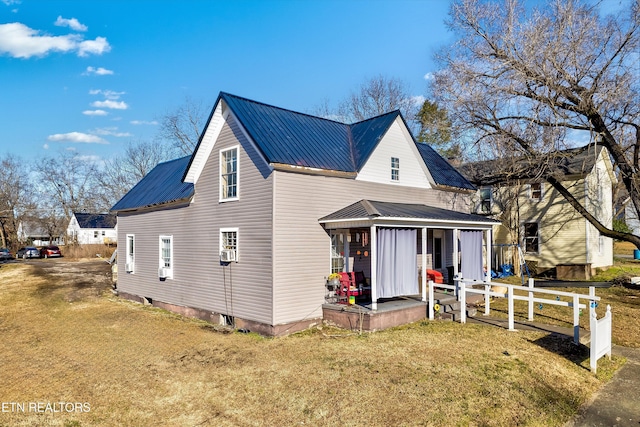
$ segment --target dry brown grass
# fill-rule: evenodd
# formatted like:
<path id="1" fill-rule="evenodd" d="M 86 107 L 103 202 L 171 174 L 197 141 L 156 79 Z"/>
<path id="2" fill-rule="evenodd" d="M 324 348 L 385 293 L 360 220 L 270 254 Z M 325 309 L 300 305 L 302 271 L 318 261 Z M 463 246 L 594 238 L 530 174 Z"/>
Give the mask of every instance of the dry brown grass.
<path id="1" fill-rule="evenodd" d="M 82 259 L 93 259 L 100 258 L 108 260 L 116 249 L 116 245 L 92 244 L 81 245 L 75 244 L 70 244 L 60 247 L 62 253 L 65 258 L 77 260 Z"/>
<path id="2" fill-rule="evenodd" d="M 599 362 L 599 377 L 593 376 L 583 364 L 584 352 L 566 343 L 532 332 L 511 333 L 497 328 L 441 322 L 420 322 L 396 329 L 359 336 L 324 327 L 277 339 L 266 339 L 253 334 L 223 333 L 208 324 L 119 299 L 109 293 L 108 265 L 102 262 L 69 263 L 49 260 L 43 263 L 3 265 L 0 269 L 0 359 L 3 373 L 0 377 L 0 402 L 85 402 L 90 404 L 90 412 L 54 413 L 0 412 L 0 425 L 131 426 L 239 426 L 321 425 L 326 426 L 375 425 L 407 425 L 558 426 L 569 419 L 621 362 Z M 93 274 L 79 275 L 67 271 L 84 268 Z M 46 270 L 56 262 L 66 265 L 62 270 Z"/>

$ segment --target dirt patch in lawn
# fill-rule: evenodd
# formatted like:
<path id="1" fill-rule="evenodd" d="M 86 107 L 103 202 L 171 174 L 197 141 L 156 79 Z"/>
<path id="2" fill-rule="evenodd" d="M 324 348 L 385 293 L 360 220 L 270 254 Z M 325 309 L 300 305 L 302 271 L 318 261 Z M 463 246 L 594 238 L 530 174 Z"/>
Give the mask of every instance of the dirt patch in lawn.
<path id="1" fill-rule="evenodd" d="M 3 372 L 0 378 L 0 402 L 7 411 L 0 412 L 0 425 L 124 426 L 269 425 L 411 425 L 558 426 L 567 421 L 620 364 L 620 359 L 599 362 L 598 377 L 570 358 L 569 340 L 540 346 L 545 334 L 534 332 L 511 333 L 497 328 L 441 322 L 420 322 L 383 332 L 359 335 L 328 328 L 318 328 L 284 338 L 268 339 L 252 334 L 222 333 L 204 323 L 117 298 L 110 291 L 109 265 L 99 261 L 70 263 L 64 260 L 42 260 L 0 267 L 0 358 Z"/>

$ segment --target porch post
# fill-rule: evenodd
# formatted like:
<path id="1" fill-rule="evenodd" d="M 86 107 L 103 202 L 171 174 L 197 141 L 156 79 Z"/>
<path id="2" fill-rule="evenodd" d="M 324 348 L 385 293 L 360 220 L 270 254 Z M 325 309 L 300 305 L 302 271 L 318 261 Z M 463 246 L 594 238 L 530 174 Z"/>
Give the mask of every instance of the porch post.
<path id="1" fill-rule="evenodd" d="M 422 227 L 422 275 L 421 280 L 422 300 L 426 302 L 426 295 L 427 273 L 427 227 Z"/>
<path id="2" fill-rule="evenodd" d="M 371 254 L 370 252 L 371 260 L 371 294 L 372 304 L 371 306 L 372 310 L 377 310 L 377 229 L 375 225 L 370 226 L 370 236 Z"/>
<path id="3" fill-rule="evenodd" d="M 491 270 L 492 262 L 491 264 L 492 254 L 492 229 L 485 230 L 486 242 L 486 260 L 487 270 L 485 274 L 485 282 L 491 282 Z"/>
<path id="4" fill-rule="evenodd" d="M 347 272 L 353 271 L 350 265 L 349 259 L 350 253 L 349 255 L 350 244 L 349 239 L 350 241 L 350 231 L 351 230 L 347 229 L 346 230 L 342 230 L 343 241 L 344 271 Z"/>
<path id="5" fill-rule="evenodd" d="M 459 260 L 458 255 L 459 251 L 458 244 L 458 229 L 454 227 L 453 232 L 453 258 L 454 276 L 458 276 L 459 272 L 458 268 L 459 264 Z"/>

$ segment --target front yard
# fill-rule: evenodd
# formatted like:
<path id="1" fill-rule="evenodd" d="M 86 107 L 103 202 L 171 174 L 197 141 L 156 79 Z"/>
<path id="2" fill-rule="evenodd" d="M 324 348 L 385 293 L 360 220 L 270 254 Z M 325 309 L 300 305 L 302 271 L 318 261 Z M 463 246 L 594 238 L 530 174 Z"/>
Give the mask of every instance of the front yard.
<path id="1" fill-rule="evenodd" d="M 0 378 L 0 425 L 124 426 L 269 425 L 412 425 L 561 426 L 607 380 L 622 361 L 600 361 L 597 377 L 580 360 L 585 354 L 568 342 L 555 340 L 535 331 L 513 333 L 497 328 L 476 325 L 425 321 L 386 331 L 360 335 L 324 327 L 277 339 L 268 339 L 253 334 L 229 333 L 212 325 L 119 299 L 110 293 L 109 266 L 101 261 L 70 262 L 63 259 L 0 266 L 0 356 L 2 371 Z"/>

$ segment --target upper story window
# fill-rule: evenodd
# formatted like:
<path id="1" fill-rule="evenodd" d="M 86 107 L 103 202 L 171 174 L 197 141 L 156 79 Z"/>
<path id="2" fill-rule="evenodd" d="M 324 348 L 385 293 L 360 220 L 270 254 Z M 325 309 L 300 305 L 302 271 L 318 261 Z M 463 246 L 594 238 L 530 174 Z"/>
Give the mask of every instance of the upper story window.
<path id="1" fill-rule="evenodd" d="M 537 201 L 542 200 L 543 196 L 543 187 L 542 183 L 534 183 L 530 184 L 530 199 Z"/>
<path id="2" fill-rule="evenodd" d="M 220 200 L 234 200 L 238 199 L 238 147 L 234 147 L 229 149 L 223 150 L 220 153 Z"/>
<path id="3" fill-rule="evenodd" d="M 480 200 L 479 213 L 490 213 L 491 211 L 492 192 L 490 187 L 488 188 L 481 188 L 479 191 Z"/>
<path id="4" fill-rule="evenodd" d="M 399 181 L 399 173 L 400 171 L 399 158 L 393 157 L 391 157 L 391 180 L 394 181 Z"/>

